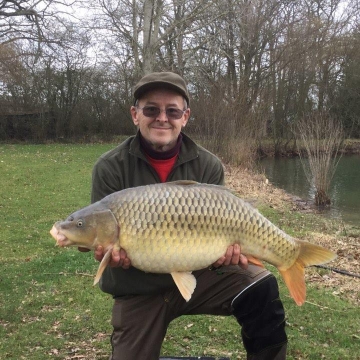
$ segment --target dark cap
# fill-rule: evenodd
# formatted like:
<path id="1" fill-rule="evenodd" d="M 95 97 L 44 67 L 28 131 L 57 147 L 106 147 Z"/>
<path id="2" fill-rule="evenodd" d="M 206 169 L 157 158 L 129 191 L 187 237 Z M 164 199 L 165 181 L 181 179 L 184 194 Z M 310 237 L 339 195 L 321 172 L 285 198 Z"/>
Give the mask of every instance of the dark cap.
<path id="1" fill-rule="evenodd" d="M 155 72 L 146 75 L 135 85 L 134 90 L 134 96 L 135 100 L 140 99 L 143 94 L 150 90 L 157 88 L 165 88 L 170 89 L 182 95 L 186 100 L 189 105 L 190 101 L 186 83 L 184 79 L 179 75 L 175 73 L 171 72 Z"/>

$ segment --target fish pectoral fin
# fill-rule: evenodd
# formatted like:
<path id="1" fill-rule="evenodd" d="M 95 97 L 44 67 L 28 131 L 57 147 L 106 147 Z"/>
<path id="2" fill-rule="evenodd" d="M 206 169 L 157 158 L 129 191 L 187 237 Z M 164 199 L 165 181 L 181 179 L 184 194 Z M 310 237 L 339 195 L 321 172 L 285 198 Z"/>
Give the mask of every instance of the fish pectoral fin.
<path id="1" fill-rule="evenodd" d="M 265 268 L 264 264 L 257 258 L 251 255 L 245 254 L 244 254 L 247 258 L 249 263 L 251 263 L 260 267 Z"/>
<path id="2" fill-rule="evenodd" d="M 192 273 L 190 272 L 172 272 L 171 275 L 181 294 L 187 302 L 188 301 L 189 301 L 195 289 L 196 285 L 196 279 Z"/>
<path id="3" fill-rule="evenodd" d="M 99 281 L 106 267 L 109 263 L 110 262 L 112 253 L 113 247 L 109 247 L 106 252 L 100 264 L 95 277 L 93 285 L 96 285 Z"/>

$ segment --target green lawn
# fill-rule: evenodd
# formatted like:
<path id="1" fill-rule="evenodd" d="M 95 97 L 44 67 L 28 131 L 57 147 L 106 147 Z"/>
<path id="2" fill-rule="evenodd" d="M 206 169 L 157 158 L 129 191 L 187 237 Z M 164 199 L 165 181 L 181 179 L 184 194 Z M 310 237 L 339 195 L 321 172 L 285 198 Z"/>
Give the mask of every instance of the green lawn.
<path id="1" fill-rule="evenodd" d="M 0 240 L 3 246 L 0 258 L 1 269 L 0 282 L 0 359 L 8 360 L 69 359 L 107 359 L 110 351 L 109 338 L 111 333 L 110 314 L 113 300 L 91 284 L 98 265 L 91 253 L 81 253 L 74 249 L 61 249 L 54 246 L 56 242 L 49 236 L 49 230 L 54 222 L 65 217 L 73 211 L 88 204 L 90 195 L 91 169 L 97 157 L 115 144 L 78 145 L 52 144 L 48 145 L 0 145 Z M 283 299 L 287 314 L 287 331 L 289 338 L 289 359 L 360 359 L 360 311 L 355 305 L 332 295 L 333 290 L 325 290 L 313 284 L 308 284 L 308 303 L 301 307 L 295 305 L 283 283 L 279 279 Z M 163 355 L 190 356 L 228 356 L 232 359 L 245 359 L 239 329 L 234 319 L 211 316 L 181 317 L 171 324 L 162 349 Z M 290 215 L 286 222 L 289 229 L 298 220 Z M 270 211 L 268 215 L 276 223 L 277 216 Z"/>

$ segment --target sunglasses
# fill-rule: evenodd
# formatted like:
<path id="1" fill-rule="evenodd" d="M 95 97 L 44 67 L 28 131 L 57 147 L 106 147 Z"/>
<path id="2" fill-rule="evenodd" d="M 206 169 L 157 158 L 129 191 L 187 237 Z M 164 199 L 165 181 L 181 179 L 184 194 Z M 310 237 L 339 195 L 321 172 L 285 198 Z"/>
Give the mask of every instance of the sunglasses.
<path id="1" fill-rule="evenodd" d="M 145 106 L 141 108 L 140 107 L 136 107 L 143 112 L 144 116 L 151 118 L 156 118 L 163 110 L 155 106 Z M 176 120 L 181 118 L 185 112 L 187 110 L 183 110 L 176 108 L 168 108 L 165 110 L 166 116 L 169 120 Z"/>

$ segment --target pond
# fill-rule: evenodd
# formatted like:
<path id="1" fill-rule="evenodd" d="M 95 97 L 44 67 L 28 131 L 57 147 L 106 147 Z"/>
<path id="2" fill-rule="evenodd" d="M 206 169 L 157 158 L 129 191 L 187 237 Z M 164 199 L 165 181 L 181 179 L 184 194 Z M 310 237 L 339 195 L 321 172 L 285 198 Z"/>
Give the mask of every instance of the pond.
<path id="1" fill-rule="evenodd" d="M 331 206 L 324 214 L 331 217 L 340 218 L 345 222 L 360 227 L 360 155 L 342 156 L 341 158 L 332 182 L 329 194 L 331 199 Z M 265 173 L 270 182 L 276 186 L 285 190 L 289 193 L 296 195 L 305 200 L 314 200 L 315 189 L 309 185 L 304 172 L 300 158 L 266 158 L 260 162 L 259 166 Z"/>

